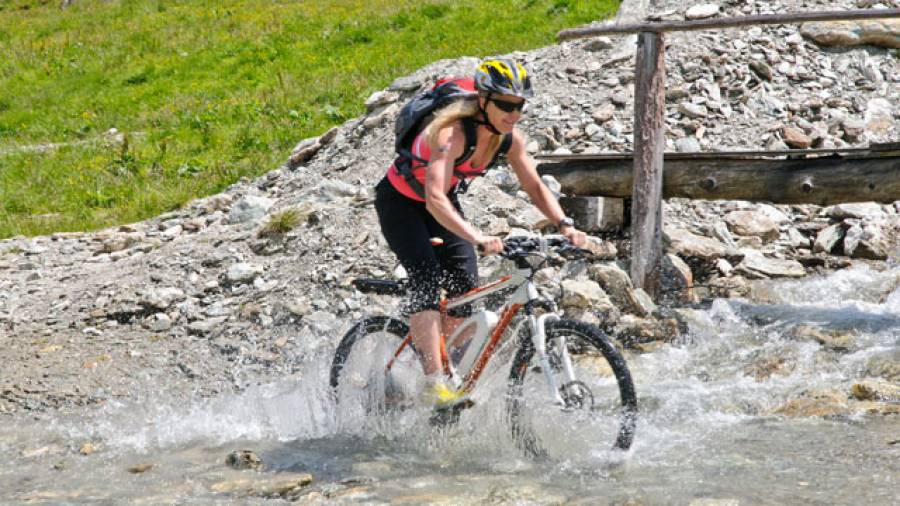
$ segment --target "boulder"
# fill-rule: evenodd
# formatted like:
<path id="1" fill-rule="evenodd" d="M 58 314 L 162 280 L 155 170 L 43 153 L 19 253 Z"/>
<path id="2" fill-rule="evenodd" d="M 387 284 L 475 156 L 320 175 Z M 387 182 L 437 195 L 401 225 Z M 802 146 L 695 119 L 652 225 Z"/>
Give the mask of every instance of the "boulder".
<path id="1" fill-rule="evenodd" d="M 600 260 L 605 261 L 614 260 L 617 256 L 618 251 L 614 243 L 610 241 L 604 241 L 594 236 L 588 236 L 583 248 L 587 250 L 594 255 L 594 260 Z"/>
<path id="2" fill-rule="evenodd" d="M 679 328 L 679 324 L 677 320 L 673 318 L 659 320 L 652 318 L 647 318 L 631 315 L 623 315 L 616 324 L 614 331 L 615 335 L 626 344 L 626 346 L 633 347 L 638 344 L 656 341 L 669 342 L 676 340 L 681 334 Z"/>
<path id="3" fill-rule="evenodd" d="M 628 291 L 634 289 L 629 274 L 616 264 L 611 262 L 591 265 L 588 269 L 588 276 L 599 284 L 615 305 L 621 307 L 626 307 L 629 299 Z"/>
<path id="4" fill-rule="evenodd" d="M 817 253 L 830 253 L 834 248 L 844 237 L 844 227 L 840 222 L 829 226 L 823 229 L 818 233 L 813 246 L 813 251 Z"/>
<path id="5" fill-rule="evenodd" d="M 740 276 L 732 275 L 726 278 L 718 277 L 710 279 L 707 283 L 710 295 L 714 297 L 725 297 L 731 299 L 741 297 L 747 297 L 750 293 L 751 289 L 750 284 L 746 279 Z"/>
<path id="6" fill-rule="evenodd" d="M 685 13 L 685 18 L 689 20 L 695 20 L 708 18 L 717 15 L 720 9 L 719 5 L 708 3 L 706 4 L 702 4 L 694 5 L 687 9 Z"/>
<path id="7" fill-rule="evenodd" d="M 793 329 L 789 334 L 792 338 L 815 341 L 827 349 L 838 351 L 848 351 L 854 346 L 856 338 L 852 332 L 836 331 L 826 331 L 818 327 L 807 325 L 799 325 Z"/>
<path id="8" fill-rule="evenodd" d="M 654 313 L 657 309 L 657 307 L 650 296 L 642 288 L 637 288 L 632 290 L 628 290 L 628 299 L 631 312 L 642 317 L 647 317 Z"/>
<path id="9" fill-rule="evenodd" d="M 661 299 L 667 301 L 671 300 L 690 303 L 697 302 L 698 298 L 693 289 L 693 274 L 691 269 L 686 262 L 676 255 L 669 253 L 662 258 L 662 263 L 661 267 L 662 271 L 660 279 L 662 292 Z M 719 259 L 718 262 L 728 262 L 723 259 Z"/>
<path id="10" fill-rule="evenodd" d="M 859 258 L 873 260 L 886 260 L 888 257 L 888 249 L 887 242 L 882 233 L 880 227 L 872 223 L 857 223 L 850 226 L 850 228 L 846 231 L 843 246 L 844 254 L 853 258 Z"/>
<path id="11" fill-rule="evenodd" d="M 612 119 L 614 115 L 616 109 L 614 105 L 610 103 L 607 103 L 602 105 L 593 112 L 592 117 L 595 122 L 599 124 L 602 124 Z"/>
<path id="12" fill-rule="evenodd" d="M 388 90 L 383 90 L 373 93 L 365 102 L 366 111 L 371 112 L 388 105 L 395 103 L 399 98 L 399 93 Z"/>
<path id="13" fill-rule="evenodd" d="M 735 270 L 752 277 L 805 277 L 806 271 L 802 264 L 795 260 L 779 259 L 765 257 L 762 253 L 754 250 L 744 250 L 745 255 L 742 261 L 735 269 Z"/>
<path id="14" fill-rule="evenodd" d="M 891 19 L 823 22 L 814 22 L 801 24 L 800 33 L 805 37 L 821 45 L 828 46 L 846 46 L 869 45 L 887 48 L 900 48 L 900 19 Z"/>
<path id="15" fill-rule="evenodd" d="M 255 278 L 263 272 L 262 267 L 242 262 L 232 265 L 225 274 L 225 279 L 229 284 L 234 285 L 252 282 Z"/>
<path id="16" fill-rule="evenodd" d="M 860 400 L 892 402 L 900 402 L 900 386 L 884 380 L 866 379 L 853 384 L 851 388 L 851 394 L 855 399 Z"/>
<path id="17" fill-rule="evenodd" d="M 138 303 L 144 307 L 156 310 L 163 310 L 167 309 L 176 303 L 186 299 L 186 295 L 182 290 L 172 287 L 160 288 L 152 289 L 142 295 Z"/>
<path id="18" fill-rule="evenodd" d="M 767 216 L 761 213 L 753 211 L 733 211 L 725 215 L 724 219 L 730 230 L 736 234 L 744 236 L 754 236 L 759 237 L 766 242 L 770 242 L 778 238 L 780 234 L 778 224 Z"/>
<path id="19" fill-rule="evenodd" d="M 228 220 L 230 224 L 253 223 L 260 221 L 267 213 L 270 208 L 274 205 L 275 201 L 266 197 L 248 195 L 235 202 L 230 211 Z"/>
<path id="20" fill-rule="evenodd" d="M 573 308 L 590 309 L 597 305 L 608 305 L 610 302 L 609 296 L 604 291 L 597 282 L 589 280 L 566 279 L 561 284 L 563 292 L 563 296 L 561 301 L 561 306 L 565 308 Z"/>
<path id="21" fill-rule="evenodd" d="M 810 147 L 813 141 L 799 128 L 787 126 L 783 128 L 782 133 L 785 144 L 792 148 L 799 149 L 806 149 Z"/>
<path id="22" fill-rule="evenodd" d="M 212 485 L 211 489 L 216 492 L 246 497 L 259 497 L 271 499 L 282 498 L 287 498 L 296 494 L 313 481 L 312 475 L 305 473 L 282 472 L 269 476 L 263 476 L 251 478 L 242 478 L 220 482 Z"/>
<path id="23" fill-rule="evenodd" d="M 865 373 L 870 376 L 882 378 L 895 383 L 900 383 L 900 351 L 893 351 L 886 353 L 882 353 L 874 356 L 867 361 L 865 368 Z"/>
<path id="24" fill-rule="evenodd" d="M 871 137 L 878 137 L 883 136 L 889 133 L 894 124 L 894 107 L 889 100 L 882 98 L 873 98 L 868 101 L 864 118 L 865 126 L 867 135 Z"/>
<path id="25" fill-rule="evenodd" d="M 590 196 L 584 197 L 572 197 L 564 196 L 559 199 L 560 205 L 568 216 L 572 217 L 578 228 L 586 232 L 617 231 L 622 229 L 624 225 L 624 200 L 619 198 L 594 197 Z"/>
<path id="26" fill-rule="evenodd" d="M 675 142 L 676 146 L 676 150 L 680 153 L 688 153 L 697 152 L 701 151 L 701 146 L 698 140 L 692 136 L 678 139 Z"/>
<path id="27" fill-rule="evenodd" d="M 229 467 L 240 470 L 262 470 L 262 462 L 256 453 L 250 450 L 236 450 L 226 455 L 225 464 Z"/>
<path id="28" fill-rule="evenodd" d="M 670 251 L 684 258 L 697 258 L 709 261 L 714 261 L 720 258 L 739 259 L 743 257 L 743 253 L 720 242 L 714 239 L 697 235 L 683 229 L 666 228 L 663 232 L 664 237 L 668 242 Z"/>
<path id="29" fill-rule="evenodd" d="M 821 389 L 805 391 L 774 410 L 772 413 L 794 418 L 799 417 L 820 417 L 841 415 L 849 413 L 849 403 L 846 395 L 837 390 L 826 390 Z"/>
<path id="30" fill-rule="evenodd" d="M 869 219 L 887 216 L 881 204 L 873 202 L 865 202 L 863 203 L 844 203 L 828 207 L 823 212 L 830 218 L 837 220 L 843 220 L 848 218 L 863 219 Z"/>

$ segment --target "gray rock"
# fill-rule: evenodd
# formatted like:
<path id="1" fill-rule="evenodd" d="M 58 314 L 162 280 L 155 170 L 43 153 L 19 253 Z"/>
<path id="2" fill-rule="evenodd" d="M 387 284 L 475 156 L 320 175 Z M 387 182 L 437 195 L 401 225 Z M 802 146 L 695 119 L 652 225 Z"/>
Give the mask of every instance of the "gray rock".
<path id="1" fill-rule="evenodd" d="M 706 107 L 688 102 L 681 102 L 678 107 L 678 111 L 687 116 L 691 118 L 696 118 L 700 119 L 705 118 L 709 115 L 708 114 Z"/>
<path id="2" fill-rule="evenodd" d="M 838 223 L 829 226 L 822 230 L 818 233 L 813 246 L 813 251 L 819 253 L 830 253 L 834 248 L 844 237 L 844 228 L 842 224 Z"/>
<path id="3" fill-rule="evenodd" d="M 878 97 L 870 99 L 867 103 L 864 119 L 867 136 L 876 137 L 887 135 L 895 124 L 894 117 L 896 109 L 888 99 Z"/>
<path id="4" fill-rule="evenodd" d="M 886 216 L 884 209 L 880 204 L 873 202 L 865 202 L 863 203 L 848 203 L 840 204 L 826 208 L 824 212 L 828 217 L 838 220 L 843 220 L 848 218 L 865 219 L 880 218 Z"/>
<path id="5" fill-rule="evenodd" d="M 697 235 L 682 229 L 665 228 L 663 233 L 670 245 L 670 250 L 681 257 L 688 258 L 698 258 L 710 261 L 714 261 L 720 258 L 742 258 L 744 255 L 737 250 L 729 247 L 714 239 Z"/>
<path id="6" fill-rule="evenodd" d="M 699 152 L 701 148 L 699 141 L 695 137 L 691 136 L 690 137 L 680 138 L 675 141 L 676 146 L 676 150 L 681 153 L 686 153 Z"/>
<path id="7" fill-rule="evenodd" d="M 559 196 L 561 191 L 561 186 L 559 182 L 552 176 L 548 175 L 544 175 L 540 177 L 542 181 L 547 187 L 550 191 Z"/>
<path id="8" fill-rule="evenodd" d="M 607 103 L 602 105 L 593 112 L 592 117 L 595 122 L 600 124 L 604 123 L 608 121 L 614 117 L 615 110 L 615 106 L 611 103 Z"/>
<path id="9" fill-rule="evenodd" d="M 843 21 L 806 23 L 802 24 L 800 30 L 801 34 L 819 44 L 827 46 L 846 46 L 871 45 L 888 48 L 900 48 L 900 19 L 883 19 L 877 20 Z"/>
<path id="10" fill-rule="evenodd" d="M 748 275 L 758 277 L 761 275 L 765 277 L 803 277 L 807 274 L 802 264 L 794 260 L 789 260 L 769 258 L 765 257 L 762 253 L 754 250 L 744 250 L 745 256 L 741 263 L 736 268 L 736 270 Z"/>
<path id="11" fill-rule="evenodd" d="M 609 37 L 601 36 L 589 39 L 583 46 L 585 50 L 593 52 L 606 50 L 614 48 L 613 41 Z"/>
<path id="12" fill-rule="evenodd" d="M 155 313 L 146 318 L 143 325 L 149 330 L 153 332 L 162 332 L 171 329 L 172 325 L 172 319 L 165 313 L 159 312 L 161 313 Z"/>
<path id="13" fill-rule="evenodd" d="M 873 223 L 857 224 L 852 225 L 846 232 L 844 239 L 843 246 L 844 254 L 854 258 L 860 258 L 874 260 L 885 260 L 888 258 L 887 251 L 887 243 L 879 227 Z"/>
<path id="14" fill-rule="evenodd" d="M 138 302 L 142 306 L 158 310 L 166 310 L 178 302 L 185 300 L 186 296 L 182 290 L 172 287 L 166 287 L 164 288 L 152 289 L 144 294 Z"/>
<path id="15" fill-rule="evenodd" d="M 697 302 L 698 298 L 693 289 L 694 285 L 693 271 L 678 255 L 666 254 L 663 258 L 661 264 L 662 273 L 661 278 L 661 285 L 662 291 L 661 300 L 666 301 L 677 301 L 690 303 Z M 727 263 L 723 258 L 718 260 Z"/>
<path id="16" fill-rule="evenodd" d="M 419 90 L 418 89 L 425 84 L 421 78 L 414 76 L 406 76 L 395 79 L 388 88 L 389 91 L 407 92 Z"/>
<path id="17" fill-rule="evenodd" d="M 233 285 L 247 283 L 251 282 L 262 273 L 263 269 L 259 266 L 241 262 L 233 265 L 227 270 L 225 277 L 227 282 Z"/>
<path id="18" fill-rule="evenodd" d="M 806 149 L 810 147 L 812 143 L 812 141 L 801 129 L 793 127 L 784 127 L 782 133 L 784 141 L 789 147 L 799 149 Z"/>
<path id="19" fill-rule="evenodd" d="M 734 211 L 725 215 L 724 219 L 731 231 L 739 235 L 746 236 L 758 236 L 766 242 L 770 242 L 778 238 L 780 234 L 778 225 L 767 216 L 755 211 Z"/>
<path id="20" fill-rule="evenodd" d="M 612 231 L 621 230 L 624 225 L 624 199 L 599 197 L 560 197 L 559 202 L 565 213 L 575 221 L 577 228 L 587 232 Z"/>
<path id="21" fill-rule="evenodd" d="M 593 281 L 586 280 L 566 279 L 561 284 L 563 292 L 563 296 L 560 302 L 563 308 L 572 308 L 589 309 L 599 305 L 605 305 L 610 303 L 609 297 L 600 286 L 599 284 Z"/>
<path id="22" fill-rule="evenodd" d="M 591 265 L 588 269 L 588 274 L 591 279 L 597 282 L 608 295 L 613 303 L 620 307 L 626 307 L 629 302 L 629 292 L 633 287 L 629 275 L 615 263 L 602 263 Z"/>
<path id="23" fill-rule="evenodd" d="M 636 288 L 628 292 L 631 309 L 634 314 L 638 316 L 646 317 L 656 312 L 658 308 L 649 295 L 642 288 Z"/>
<path id="24" fill-rule="evenodd" d="M 255 452 L 248 450 L 232 451 L 226 458 L 225 461 L 226 465 L 234 469 L 241 470 L 261 470 L 263 466 L 262 461 Z"/>
<path id="25" fill-rule="evenodd" d="M 365 101 L 366 110 L 370 112 L 396 102 L 399 98 L 399 94 L 395 92 L 382 90 L 374 93 Z"/>
<path id="26" fill-rule="evenodd" d="M 723 258 L 721 258 L 716 261 L 715 265 L 718 272 L 725 276 L 730 276 L 734 269 L 734 268 L 728 261 Z"/>
<path id="27" fill-rule="evenodd" d="M 267 214 L 269 209 L 275 204 L 274 200 L 265 197 L 249 195 L 237 201 L 232 207 L 228 219 L 231 224 L 255 223 L 261 220 Z"/>
<path id="28" fill-rule="evenodd" d="M 710 3 L 706 4 L 692 5 L 685 13 L 685 18 L 689 20 L 697 20 L 712 17 L 718 14 L 720 9 L 719 5 Z"/>
<path id="29" fill-rule="evenodd" d="M 787 232 L 788 236 L 788 240 L 790 245 L 795 248 L 808 248 L 811 246 L 811 242 L 810 238 L 804 235 L 798 230 L 794 227 L 790 227 Z"/>

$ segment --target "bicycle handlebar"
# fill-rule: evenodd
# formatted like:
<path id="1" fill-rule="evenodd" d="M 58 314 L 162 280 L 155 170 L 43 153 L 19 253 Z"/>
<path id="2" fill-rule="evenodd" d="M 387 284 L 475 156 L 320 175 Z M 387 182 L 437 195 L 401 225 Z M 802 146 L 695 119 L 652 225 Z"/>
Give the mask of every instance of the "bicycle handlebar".
<path id="1" fill-rule="evenodd" d="M 504 250 L 501 254 L 504 258 L 511 259 L 530 255 L 536 253 L 546 254 L 551 248 L 558 252 L 581 251 L 576 247 L 563 235 L 547 235 L 545 236 L 515 236 L 504 239 Z"/>

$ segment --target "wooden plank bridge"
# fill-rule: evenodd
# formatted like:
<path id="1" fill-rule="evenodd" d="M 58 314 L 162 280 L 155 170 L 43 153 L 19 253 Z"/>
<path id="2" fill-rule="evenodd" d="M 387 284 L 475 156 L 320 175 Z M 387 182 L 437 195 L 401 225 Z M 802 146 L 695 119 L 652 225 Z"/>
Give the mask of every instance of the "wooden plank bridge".
<path id="1" fill-rule="evenodd" d="M 774 14 L 700 20 L 600 25 L 561 31 L 558 35 L 559 40 L 618 34 L 638 34 L 635 69 L 634 152 L 629 154 L 569 156 L 562 158 L 545 157 L 538 171 L 556 176 L 567 194 L 586 195 L 630 196 L 632 203 L 631 223 L 632 251 L 630 274 L 633 284 L 654 296 L 658 295 L 662 254 L 662 198 L 676 196 L 695 198 L 731 199 L 793 203 L 827 203 L 857 201 L 900 201 L 900 156 L 895 142 L 882 149 L 874 146 L 863 150 L 801 150 L 795 150 L 771 152 L 664 154 L 665 71 L 664 58 L 664 33 L 672 31 L 706 30 L 756 25 L 793 24 L 804 22 L 900 18 L 900 9 L 866 9 L 857 10 Z"/>

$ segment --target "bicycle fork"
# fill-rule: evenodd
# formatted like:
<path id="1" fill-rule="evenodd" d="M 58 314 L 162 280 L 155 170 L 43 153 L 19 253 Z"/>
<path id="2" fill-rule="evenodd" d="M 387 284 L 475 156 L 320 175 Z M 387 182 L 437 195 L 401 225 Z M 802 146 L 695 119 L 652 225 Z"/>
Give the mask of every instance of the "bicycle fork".
<path id="1" fill-rule="evenodd" d="M 532 331 L 531 333 L 533 345 L 535 349 L 550 390 L 551 399 L 560 406 L 566 407 L 567 405 L 561 394 L 561 385 L 558 376 L 551 367 L 550 356 L 547 350 L 547 344 L 546 325 L 548 321 L 559 320 L 559 316 L 551 313 L 537 317 L 533 315 L 528 316 Z M 564 380 L 562 384 L 569 384 L 576 380 L 571 360 L 566 346 L 565 337 L 560 337 L 558 342 L 561 372 Z"/>

